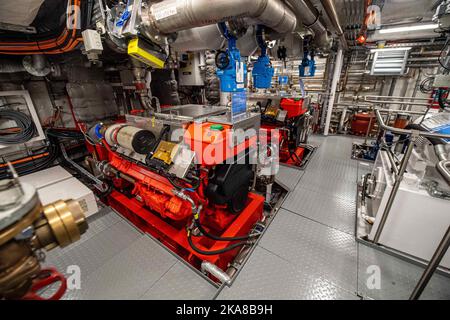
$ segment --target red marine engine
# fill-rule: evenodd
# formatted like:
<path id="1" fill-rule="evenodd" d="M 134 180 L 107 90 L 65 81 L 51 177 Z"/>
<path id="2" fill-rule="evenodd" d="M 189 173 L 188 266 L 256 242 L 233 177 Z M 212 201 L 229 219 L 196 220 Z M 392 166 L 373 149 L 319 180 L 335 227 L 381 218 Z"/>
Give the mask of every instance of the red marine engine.
<path id="1" fill-rule="evenodd" d="M 271 100 L 268 101 L 264 110 L 262 110 L 261 123 L 261 139 L 270 143 L 275 143 L 279 145 L 279 158 L 280 162 L 291 166 L 302 167 L 306 162 L 313 150 L 311 146 L 306 145 L 307 139 L 310 129 L 312 117 L 309 112 L 308 105 L 304 99 L 294 99 L 282 98 L 279 105 L 273 105 Z M 270 141 L 275 138 L 277 141 Z"/>
<path id="2" fill-rule="evenodd" d="M 95 166 L 110 183 L 111 189 L 104 197 L 107 203 L 142 230 L 152 235 L 181 257 L 199 269 L 202 262 L 207 261 L 225 270 L 242 247 L 253 244 L 258 234 L 254 227 L 262 219 L 264 198 L 249 191 L 254 178 L 250 157 L 257 144 L 257 135 L 248 137 L 234 144 L 232 125 L 205 122 L 203 123 L 190 123 L 184 126 L 182 141 L 175 143 L 162 139 L 168 131 L 157 134 L 125 124 L 115 124 L 108 126 L 99 125 L 89 131 L 96 139 L 96 144 L 90 146 Z"/>

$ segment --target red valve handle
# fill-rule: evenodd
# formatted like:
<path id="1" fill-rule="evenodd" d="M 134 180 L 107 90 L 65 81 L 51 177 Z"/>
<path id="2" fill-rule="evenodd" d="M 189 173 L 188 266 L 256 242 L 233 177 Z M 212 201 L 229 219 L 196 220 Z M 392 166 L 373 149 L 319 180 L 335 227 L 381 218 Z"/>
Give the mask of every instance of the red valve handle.
<path id="1" fill-rule="evenodd" d="M 42 269 L 38 275 L 38 276 L 33 282 L 31 289 L 23 298 L 23 300 L 59 300 L 64 294 L 66 292 L 67 286 L 66 278 L 54 268 L 48 268 L 46 269 Z M 45 298 L 37 294 L 38 291 L 54 283 L 58 282 L 58 280 L 61 284 L 57 291 L 49 298 Z"/>

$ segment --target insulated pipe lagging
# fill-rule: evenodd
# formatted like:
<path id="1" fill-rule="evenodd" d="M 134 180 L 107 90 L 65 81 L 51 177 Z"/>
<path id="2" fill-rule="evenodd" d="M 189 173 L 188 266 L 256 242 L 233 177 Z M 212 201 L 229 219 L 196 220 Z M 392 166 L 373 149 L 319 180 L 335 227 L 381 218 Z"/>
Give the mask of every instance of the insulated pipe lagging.
<path id="1" fill-rule="evenodd" d="M 147 9 L 149 14 L 146 14 L 143 23 L 148 24 L 162 34 L 168 34 L 183 30 L 217 23 L 235 18 L 251 18 L 261 24 L 271 28 L 280 33 L 289 33 L 295 30 L 297 23 L 297 19 L 290 9 L 283 3 L 279 0 L 246 0 L 244 4 L 241 0 L 187 0 L 183 1 L 173 0 L 166 0 L 152 5 Z"/>

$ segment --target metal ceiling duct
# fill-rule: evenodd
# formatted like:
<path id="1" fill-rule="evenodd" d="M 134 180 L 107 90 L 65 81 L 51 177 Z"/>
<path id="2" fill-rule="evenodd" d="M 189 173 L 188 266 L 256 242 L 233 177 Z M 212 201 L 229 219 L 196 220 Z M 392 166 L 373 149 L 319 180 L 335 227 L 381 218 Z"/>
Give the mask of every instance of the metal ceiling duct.
<path id="1" fill-rule="evenodd" d="M 300 0 L 287 0 L 287 2 L 291 7 L 294 13 L 299 19 L 303 24 L 306 27 L 312 30 L 315 36 L 315 42 L 319 48 L 327 52 L 331 47 L 332 42 L 328 35 L 328 32 L 326 28 L 322 23 L 319 18 L 320 14 L 308 1 Z"/>
<path id="2" fill-rule="evenodd" d="M 341 26 L 337 12 L 335 5 L 333 0 L 321 0 L 321 3 L 334 27 L 339 38 L 343 49 L 348 51 L 348 46 L 347 41 L 345 37 L 344 32 Z"/>
<path id="3" fill-rule="evenodd" d="M 172 48 L 179 52 L 193 51 L 212 50 L 217 50 L 223 47 L 225 40 L 216 24 L 215 24 L 205 26 L 189 29 L 178 32 L 176 39 L 171 45 Z"/>
<path id="4" fill-rule="evenodd" d="M 170 45 L 174 50 L 179 52 L 213 50 L 219 50 L 225 46 L 225 39 L 216 24 L 206 26 L 189 29 L 178 32 L 176 40 Z M 242 56 L 250 56 L 257 50 L 258 46 L 256 41 L 255 30 L 253 26 L 250 26 L 242 37 L 238 38 L 237 43 Z"/>
<path id="5" fill-rule="evenodd" d="M 215 24 L 208 25 L 184 30 L 178 32 L 176 40 L 171 45 L 176 51 L 197 51 L 209 49 L 216 50 L 222 48 L 224 40 L 219 30 Z M 331 47 L 332 41 L 326 28 L 318 18 L 319 13 L 308 1 L 298 0 L 287 0 L 287 3 L 297 18 L 297 22 L 301 21 L 305 26 L 312 30 L 315 36 L 315 42 L 318 47 L 324 51 L 329 51 Z M 254 50 L 247 50 L 250 55 L 257 47 L 254 37 L 249 37 L 249 31 L 246 35 L 238 40 L 239 47 L 245 44 Z"/>
<path id="6" fill-rule="evenodd" d="M 170 34 L 179 31 L 213 24 L 233 18 L 251 18 L 259 23 L 271 28 L 280 33 L 289 33 L 294 31 L 298 21 L 292 12 L 285 4 L 278 0 L 248 0 L 244 3 L 240 0 L 187 0 L 183 1 L 171 0 L 166 0 L 154 4 L 149 7 L 143 23 L 163 34 Z"/>

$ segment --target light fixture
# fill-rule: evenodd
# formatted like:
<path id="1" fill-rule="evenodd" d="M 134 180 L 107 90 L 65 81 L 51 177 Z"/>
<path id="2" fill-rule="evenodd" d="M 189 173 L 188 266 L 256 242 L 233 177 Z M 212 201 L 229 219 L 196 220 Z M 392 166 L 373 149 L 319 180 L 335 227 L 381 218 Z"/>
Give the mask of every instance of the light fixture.
<path id="1" fill-rule="evenodd" d="M 365 43 L 367 39 L 362 33 L 356 40 L 358 44 L 362 45 L 365 44 Z"/>
<path id="2" fill-rule="evenodd" d="M 439 25 L 437 24 L 415 24 L 417 25 L 412 25 L 400 27 L 381 29 L 380 28 L 379 33 L 382 34 L 394 33 L 403 32 L 413 31 L 426 30 L 435 29 L 439 27 Z"/>
<path id="3" fill-rule="evenodd" d="M 395 47 L 393 48 L 383 48 L 371 49 L 370 51 L 371 53 L 380 52 L 386 52 L 401 51 L 410 50 L 413 48 L 411 47 Z"/>

